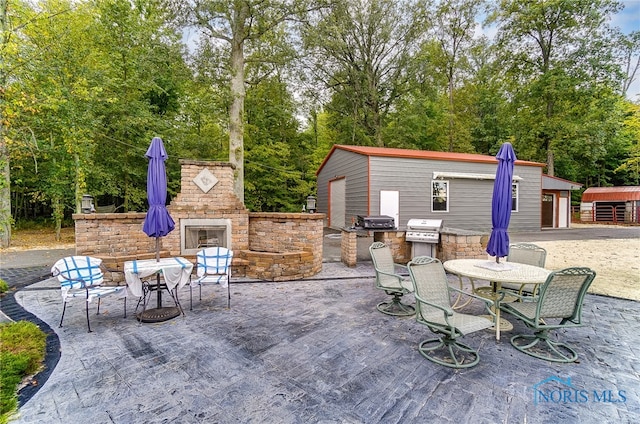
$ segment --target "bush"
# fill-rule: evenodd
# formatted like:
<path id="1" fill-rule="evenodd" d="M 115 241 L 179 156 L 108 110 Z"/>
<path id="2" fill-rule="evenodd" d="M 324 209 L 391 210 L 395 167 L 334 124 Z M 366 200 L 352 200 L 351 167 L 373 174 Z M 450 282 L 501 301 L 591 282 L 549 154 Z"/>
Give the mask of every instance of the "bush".
<path id="1" fill-rule="evenodd" d="M 40 368 L 45 356 L 46 346 L 46 334 L 36 325 L 27 321 L 0 324 L 0 368 L 0 423 L 6 423 L 9 417 L 17 407 L 16 389 L 23 377 L 36 373 Z"/>
<path id="2" fill-rule="evenodd" d="M 0 294 L 2 294 L 8 291 L 9 287 L 6 281 L 0 278 Z"/>

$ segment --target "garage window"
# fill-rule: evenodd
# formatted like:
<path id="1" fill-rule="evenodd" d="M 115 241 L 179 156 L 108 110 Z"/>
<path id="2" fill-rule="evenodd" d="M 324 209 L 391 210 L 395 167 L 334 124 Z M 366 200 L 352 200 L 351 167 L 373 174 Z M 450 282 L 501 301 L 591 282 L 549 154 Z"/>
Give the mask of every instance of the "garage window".
<path id="1" fill-rule="evenodd" d="M 432 198 L 431 209 L 432 212 L 448 212 L 448 181 L 436 180 L 432 182 L 431 197 Z"/>

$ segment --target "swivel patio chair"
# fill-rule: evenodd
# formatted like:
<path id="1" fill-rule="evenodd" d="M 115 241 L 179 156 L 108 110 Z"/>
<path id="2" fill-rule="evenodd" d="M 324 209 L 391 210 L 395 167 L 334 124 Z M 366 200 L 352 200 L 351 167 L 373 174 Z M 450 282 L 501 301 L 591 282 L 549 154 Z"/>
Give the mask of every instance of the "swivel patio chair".
<path id="1" fill-rule="evenodd" d="M 531 335 L 516 335 L 511 338 L 511 344 L 520 351 L 537 358 L 549 361 L 566 363 L 576 361 L 578 356 L 575 350 L 566 344 L 561 342 L 552 340 L 551 330 L 582 326 L 581 317 L 584 297 L 596 274 L 592 269 L 581 267 L 574 267 L 552 272 L 548 277 L 546 281 L 542 286 L 536 299 L 529 302 L 521 302 L 501 303 L 500 307 L 502 311 L 506 312 L 521 320 L 529 327 L 536 331 Z"/>
<path id="2" fill-rule="evenodd" d="M 375 271 L 375 283 L 377 288 L 386 292 L 386 294 L 392 296 L 391 301 L 382 302 L 377 305 L 377 309 L 384 314 L 395 316 L 411 316 L 416 312 L 414 307 L 401 302 L 402 296 L 413 291 L 410 280 L 397 273 L 403 269 L 406 270 L 406 266 L 395 263 L 389 246 L 381 242 L 374 242 L 369 248 L 370 253 Z"/>
<path id="3" fill-rule="evenodd" d="M 419 343 L 418 350 L 428 360 L 447 367 L 459 369 L 472 367 L 479 362 L 479 356 L 476 350 L 457 340 L 467 334 L 492 327 L 495 320 L 495 315 L 490 308 L 492 301 L 463 291 L 450 286 L 442 263 L 437 259 L 420 255 L 407 264 L 411 280 L 414 286 L 414 294 L 416 301 L 416 321 L 426 326 L 439 337 L 425 340 Z M 484 302 L 487 313 L 493 317 L 493 321 L 485 317 L 455 312 L 452 306 L 451 294 L 463 294 Z"/>
<path id="4" fill-rule="evenodd" d="M 71 256 L 60 259 L 56 262 L 51 269 L 52 275 L 58 279 L 60 283 L 63 302 L 63 309 L 59 327 L 62 327 L 64 317 L 68 300 L 75 298 L 83 298 L 85 301 L 85 306 L 88 332 L 92 332 L 90 325 L 89 314 L 89 303 L 96 298 L 98 299 L 97 314 L 100 313 L 101 298 L 113 294 L 120 293 L 125 294 L 125 286 L 103 286 L 104 274 L 102 267 L 102 260 L 98 258 L 87 256 Z M 124 297 L 124 316 L 126 319 L 126 297 Z"/>
<path id="5" fill-rule="evenodd" d="M 192 294 L 192 287 L 196 285 L 199 286 L 199 294 L 200 302 L 202 299 L 202 283 L 208 283 L 219 284 L 223 287 L 226 287 L 228 292 L 228 308 L 230 308 L 230 284 L 231 266 L 233 255 L 233 251 L 223 247 L 208 247 L 197 252 L 196 263 L 196 272 L 197 278 L 190 283 L 190 309 L 193 309 Z"/>
<path id="6" fill-rule="evenodd" d="M 545 249 L 537 245 L 530 243 L 515 243 L 510 245 L 509 249 L 509 253 L 507 257 L 507 262 L 513 262 L 536 266 L 544 269 L 547 253 Z M 533 285 L 510 283 L 502 283 L 501 288 L 507 292 L 509 291 L 514 292 L 521 296 L 529 295 L 530 296 L 535 296 L 537 288 L 537 285 Z M 524 297 L 521 299 L 529 299 Z"/>

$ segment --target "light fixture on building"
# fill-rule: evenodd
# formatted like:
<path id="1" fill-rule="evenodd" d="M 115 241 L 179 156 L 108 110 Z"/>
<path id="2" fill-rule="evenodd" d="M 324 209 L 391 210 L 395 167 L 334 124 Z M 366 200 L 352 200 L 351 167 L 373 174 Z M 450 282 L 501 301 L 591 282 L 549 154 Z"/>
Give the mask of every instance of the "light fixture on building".
<path id="1" fill-rule="evenodd" d="M 311 195 L 307 197 L 306 202 L 306 209 L 308 213 L 315 213 L 316 211 L 316 198 L 313 196 Z"/>

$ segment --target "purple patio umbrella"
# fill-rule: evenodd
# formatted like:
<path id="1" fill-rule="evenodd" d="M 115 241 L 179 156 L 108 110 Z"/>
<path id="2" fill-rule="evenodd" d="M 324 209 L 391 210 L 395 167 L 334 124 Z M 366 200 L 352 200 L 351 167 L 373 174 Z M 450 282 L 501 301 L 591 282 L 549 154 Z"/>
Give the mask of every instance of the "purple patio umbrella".
<path id="1" fill-rule="evenodd" d="M 163 145 L 162 139 L 158 137 L 154 137 L 145 155 L 149 160 L 147 178 L 147 193 L 149 208 L 143 226 L 143 231 L 150 237 L 156 237 L 156 259 L 159 260 L 159 238 L 165 236 L 174 229 L 175 224 L 166 207 L 167 189 L 167 182 L 165 164 L 167 158 L 167 154 Z"/>
<path id="2" fill-rule="evenodd" d="M 502 145 L 496 156 L 498 163 L 494 185 L 492 200 L 492 229 L 486 250 L 490 255 L 495 256 L 497 262 L 499 262 L 499 258 L 507 255 L 509 251 L 509 237 L 507 232 L 510 220 L 512 205 L 512 183 L 514 164 L 517 158 L 511 144 L 507 142 Z"/>
<path id="3" fill-rule="evenodd" d="M 154 137 L 145 155 L 149 160 L 147 178 L 147 193 L 149 208 L 143 224 L 143 231 L 150 237 L 155 237 L 156 261 L 160 261 L 160 252 L 159 239 L 174 230 L 175 224 L 166 207 L 167 189 L 167 183 L 165 161 L 168 157 L 163 145 L 162 138 Z M 163 321 L 179 315 L 179 310 L 175 308 L 162 308 L 162 302 L 160 276 L 156 273 L 157 293 L 157 311 L 147 310 L 141 314 L 139 319 L 143 322 Z"/>

